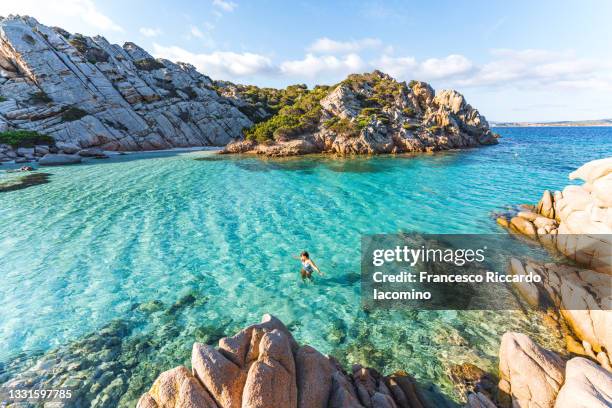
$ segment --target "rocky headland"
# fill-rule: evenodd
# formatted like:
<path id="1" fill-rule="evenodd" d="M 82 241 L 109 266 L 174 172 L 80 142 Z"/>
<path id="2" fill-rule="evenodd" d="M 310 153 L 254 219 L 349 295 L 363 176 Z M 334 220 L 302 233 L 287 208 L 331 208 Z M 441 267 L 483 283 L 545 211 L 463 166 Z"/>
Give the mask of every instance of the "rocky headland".
<path id="1" fill-rule="evenodd" d="M 339 84 L 308 89 L 304 84 L 280 89 L 261 88 L 214 80 L 200 73 L 190 64 L 155 58 L 134 43 L 111 44 L 102 36 L 90 37 L 41 24 L 33 18 L 25 16 L 9 16 L 0 18 L 0 162 L 25 162 L 41 160 L 51 165 L 76 163 L 94 147 L 97 157 L 105 151 L 134 151 L 201 146 L 226 146 L 224 153 L 247 152 L 276 156 L 282 156 L 321 152 L 353 154 L 417 152 L 472 147 L 497 143 L 497 136 L 490 131 L 487 121 L 456 91 L 446 90 L 436 93 L 426 82 L 399 82 L 380 72 L 350 76 Z"/>
<path id="2" fill-rule="evenodd" d="M 400 82 L 379 71 L 364 74 L 353 74 L 335 86 L 319 86 L 311 90 L 298 86 L 289 88 L 279 95 L 273 94 L 265 90 L 256 91 L 252 89 L 229 84 L 221 84 L 220 93 L 240 100 L 243 108 L 257 124 L 245 132 L 246 139 L 228 144 L 222 153 L 249 153 L 270 156 L 289 156 L 316 153 L 329 153 L 341 155 L 422 152 L 465 148 L 496 144 L 498 136 L 491 131 L 485 118 L 464 99 L 463 95 L 453 90 L 443 90 L 436 93 L 429 84 L 420 81 Z M 270 105 L 270 98 L 282 100 L 281 109 L 276 105 Z"/>

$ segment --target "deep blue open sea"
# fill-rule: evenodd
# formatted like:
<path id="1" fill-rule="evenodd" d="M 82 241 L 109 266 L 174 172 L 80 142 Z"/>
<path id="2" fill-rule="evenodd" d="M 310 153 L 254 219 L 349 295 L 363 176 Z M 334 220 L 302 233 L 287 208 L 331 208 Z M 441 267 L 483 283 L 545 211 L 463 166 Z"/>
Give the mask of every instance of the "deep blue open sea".
<path id="1" fill-rule="evenodd" d="M 153 378 L 159 371 L 188 361 L 192 341 L 213 341 L 271 313 L 285 321 L 299 341 L 340 357 L 344 364 L 356 362 L 375 367 L 387 373 L 403 368 L 424 383 L 435 382 L 446 395 L 454 393 L 446 374 L 450 364 L 470 362 L 489 370 L 495 370 L 500 336 L 507 330 L 523 331 L 551 347 L 557 346 L 549 329 L 533 316 L 522 312 L 378 311 L 367 314 L 360 309 L 360 239 L 363 234 L 416 231 L 430 233 L 502 233 L 492 214 L 521 203 L 537 203 L 544 189 L 559 189 L 569 183 L 567 175 L 585 162 L 612 155 L 612 128 L 498 128 L 502 137 L 498 146 L 429 155 L 335 159 L 318 156 L 277 160 L 214 155 L 210 152 L 158 153 L 118 156 L 81 165 L 49 168 L 49 183 L 0 194 L 0 383 L 33 365 L 40 355 L 69 346 L 119 321 L 125 324 L 123 353 L 141 353 L 148 365 L 131 367 L 131 374 L 147 369 Z M 298 279 L 300 264 L 290 256 L 307 248 L 327 276 L 305 285 Z M 150 350 L 130 351 L 130 339 L 141 336 L 164 339 Z M 134 383 L 129 385 L 134 395 L 151 384 Z M 6 173 L 0 165 L 0 182 L 17 175 Z"/>

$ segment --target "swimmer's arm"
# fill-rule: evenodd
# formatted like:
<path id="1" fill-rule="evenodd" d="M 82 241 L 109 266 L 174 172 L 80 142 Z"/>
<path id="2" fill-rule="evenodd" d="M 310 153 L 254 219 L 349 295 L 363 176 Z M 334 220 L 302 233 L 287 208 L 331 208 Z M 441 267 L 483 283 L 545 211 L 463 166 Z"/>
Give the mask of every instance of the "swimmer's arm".
<path id="1" fill-rule="evenodd" d="M 315 265 L 314 261 L 310 260 L 310 263 L 315 269 L 319 274 L 319 275 L 324 276 L 324 273 L 320 271 L 320 270 L 316 264 Z"/>

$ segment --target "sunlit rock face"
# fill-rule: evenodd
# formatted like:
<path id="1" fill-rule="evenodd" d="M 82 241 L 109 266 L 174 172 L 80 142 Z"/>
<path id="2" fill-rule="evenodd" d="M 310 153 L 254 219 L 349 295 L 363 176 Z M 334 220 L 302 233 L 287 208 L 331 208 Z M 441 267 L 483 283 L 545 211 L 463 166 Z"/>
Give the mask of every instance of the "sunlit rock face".
<path id="1" fill-rule="evenodd" d="M 53 137 L 57 143 L 67 143 L 82 148 L 95 146 L 108 150 L 140 150 L 212 145 L 220 146 L 242 137 L 242 128 L 252 125 L 251 121 L 235 107 L 229 99 L 221 96 L 213 89 L 211 79 L 197 72 L 192 65 L 154 58 L 141 48 L 131 42 L 122 46 L 110 43 L 102 36 L 90 37 L 69 33 L 61 28 L 44 26 L 31 17 L 10 16 L 0 20 L 0 130 L 13 129 L 35 130 Z"/>

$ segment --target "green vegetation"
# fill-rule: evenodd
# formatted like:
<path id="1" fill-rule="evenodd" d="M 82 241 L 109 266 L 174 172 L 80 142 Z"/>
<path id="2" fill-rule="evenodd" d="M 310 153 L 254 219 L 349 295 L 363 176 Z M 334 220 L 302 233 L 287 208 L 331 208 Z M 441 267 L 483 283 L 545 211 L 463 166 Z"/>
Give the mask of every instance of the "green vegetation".
<path id="1" fill-rule="evenodd" d="M 35 39 L 30 35 L 28 34 L 24 34 L 22 38 L 24 41 L 31 45 L 35 45 L 36 43 Z"/>
<path id="2" fill-rule="evenodd" d="M 40 134 L 36 131 L 22 130 L 7 130 L 9 131 L 0 132 L 0 144 L 8 144 L 15 148 L 22 147 L 32 147 L 36 145 L 54 145 L 54 139 L 49 136 Z"/>
<path id="3" fill-rule="evenodd" d="M 41 103 L 48 103 L 52 101 L 50 97 L 42 90 L 33 94 L 29 98 L 31 102 L 36 104 Z"/>
<path id="4" fill-rule="evenodd" d="M 436 134 L 440 132 L 443 128 L 443 127 L 436 125 L 432 125 L 434 126 L 430 126 L 428 129 L 430 132 Z"/>
<path id="5" fill-rule="evenodd" d="M 75 34 L 68 42 L 78 51 L 82 54 L 84 54 L 88 51 L 87 39 L 83 36 L 79 34 Z"/>
<path id="6" fill-rule="evenodd" d="M 88 114 L 87 112 L 79 108 L 73 106 L 68 108 L 62 112 L 62 120 L 66 122 L 75 121 L 80 119 Z"/>
<path id="7" fill-rule="evenodd" d="M 164 64 L 157 60 L 152 58 L 145 58 L 147 59 L 143 59 L 135 61 L 134 60 L 134 65 L 135 65 L 137 69 L 148 71 L 165 68 Z"/>
<path id="8" fill-rule="evenodd" d="M 0 102 L 3 102 L 7 100 L 4 96 L 0 96 Z"/>
<path id="9" fill-rule="evenodd" d="M 412 88 L 419 82 L 415 80 L 411 80 L 408 84 L 408 87 Z"/>
<path id="10" fill-rule="evenodd" d="M 415 117 L 416 113 L 414 109 L 407 107 L 402 110 L 403 114 L 409 117 Z"/>
<path id="11" fill-rule="evenodd" d="M 285 140 L 315 130 L 321 116 L 320 100 L 328 94 L 330 87 L 326 86 L 318 86 L 309 91 L 305 85 L 295 85 L 282 90 L 274 90 L 275 92 L 253 90 L 249 93 L 254 97 L 264 99 L 274 109 L 278 109 L 278 113 L 270 118 L 244 131 L 245 137 L 250 140 L 255 140 L 261 143 L 270 140 Z M 274 104 L 275 100 L 279 103 Z"/>
<path id="12" fill-rule="evenodd" d="M 253 123 L 258 123 L 268 119 L 279 112 L 281 108 L 295 103 L 297 99 L 302 98 L 310 92 L 305 84 L 290 85 L 286 89 L 261 88 L 251 85 L 231 85 L 235 91 L 247 104 L 238 109 L 247 116 Z M 224 83 L 215 87 L 216 92 L 222 94 L 224 85 Z M 266 114 L 262 117 L 261 110 Z"/>
<path id="13" fill-rule="evenodd" d="M 411 124 L 407 122 L 404 122 L 402 125 L 403 128 L 410 131 L 415 130 L 419 128 L 419 126 L 415 124 Z"/>
<path id="14" fill-rule="evenodd" d="M 333 131 L 338 135 L 349 137 L 355 137 L 359 135 L 359 129 L 356 123 L 350 121 L 349 119 L 336 117 L 332 117 L 332 118 L 324 122 L 324 126 L 329 129 Z"/>

